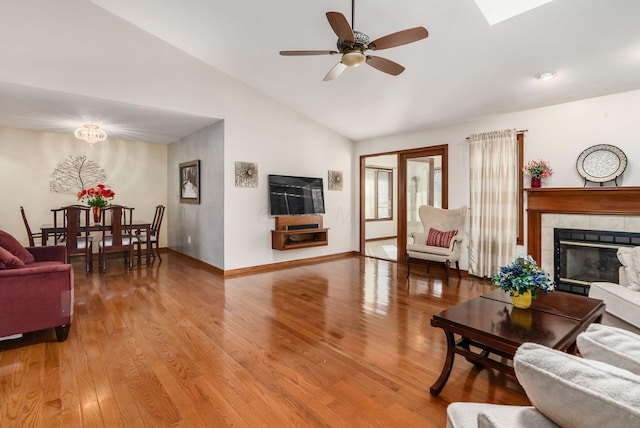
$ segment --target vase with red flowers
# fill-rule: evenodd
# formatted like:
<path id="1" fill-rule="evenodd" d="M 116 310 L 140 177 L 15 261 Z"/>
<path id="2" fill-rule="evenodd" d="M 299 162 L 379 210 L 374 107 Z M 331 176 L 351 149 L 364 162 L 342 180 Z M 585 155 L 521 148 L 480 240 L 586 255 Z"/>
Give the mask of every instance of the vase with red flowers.
<path id="1" fill-rule="evenodd" d="M 553 174 L 553 170 L 550 168 L 550 164 L 548 162 L 541 159 L 529 161 L 523 168 L 523 172 L 531 177 L 531 188 L 537 188 L 541 187 L 541 180 L 550 176 Z"/>
<path id="2" fill-rule="evenodd" d="M 113 190 L 109 189 L 103 184 L 97 184 L 96 186 L 87 189 L 83 189 L 77 193 L 78 200 L 85 203 L 92 208 L 94 221 L 95 223 L 99 223 L 101 218 L 101 208 L 109 205 L 115 196 L 115 192 Z"/>

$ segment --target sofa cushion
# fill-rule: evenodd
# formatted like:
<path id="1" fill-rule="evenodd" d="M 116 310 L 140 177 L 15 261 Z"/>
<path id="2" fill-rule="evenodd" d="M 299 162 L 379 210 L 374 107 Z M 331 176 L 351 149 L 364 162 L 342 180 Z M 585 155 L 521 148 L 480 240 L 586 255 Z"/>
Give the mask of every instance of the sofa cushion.
<path id="1" fill-rule="evenodd" d="M 0 269 L 13 269 L 22 267 L 26 266 L 24 262 L 4 248 L 0 247 Z"/>
<path id="2" fill-rule="evenodd" d="M 640 262 L 640 247 L 620 247 L 617 251 L 617 256 L 624 270 L 628 284 L 627 286 L 640 291 L 640 278 L 639 274 Z"/>
<path id="3" fill-rule="evenodd" d="M 447 428 L 501 427 L 509 428 L 523 426 L 535 428 L 555 428 L 558 426 L 531 406 L 521 406 L 466 402 L 455 402 L 448 405 L 447 410 Z"/>
<path id="4" fill-rule="evenodd" d="M 583 357 L 607 363 L 630 371 L 640 376 L 640 336 L 624 329 L 598 324 L 592 324 L 585 332 L 580 334 L 577 339 L 577 345 L 580 352 Z"/>
<path id="5" fill-rule="evenodd" d="M 477 423 L 479 428 L 511 428 L 516 427 L 539 428 L 558 428 L 558 426 L 533 407 L 517 406 L 498 406 L 486 409 L 478 413 Z"/>
<path id="6" fill-rule="evenodd" d="M 20 259 L 23 263 L 28 264 L 33 262 L 34 258 L 32 254 L 27 251 L 25 247 L 16 240 L 13 236 L 8 233 L 4 231 L 0 230 L 0 246 L 8 251 L 12 254 Z"/>
<path id="7" fill-rule="evenodd" d="M 606 305 L 606 311 L 610 314 L 615 316 L 639 328 L 640 328 L 640 293 L 618 284 L 606 282 L 592 282 L 589 291 L 589 297 L 603 300 Z"/>
<path id="8" fill-rule="evenodd" d="M 444 232 L 430 227 L 428 234 L 426 245 L 429 246 L 444 247 L 448 248 L 453 237 L 457 234 L 457 230 L 445 231 Z"/>
<path id="9" fill-rule="evenodd" d="M 540 412 L 560 426 L 567 428 L 617 426 L 623 427 L 640 426 L 640 377 L 626 370 L 604 363 L 574 356 L 533 343 L 525 343 L 519 347 L 514 358 L 514 366 L 516 375 L 531 402 Z"/>

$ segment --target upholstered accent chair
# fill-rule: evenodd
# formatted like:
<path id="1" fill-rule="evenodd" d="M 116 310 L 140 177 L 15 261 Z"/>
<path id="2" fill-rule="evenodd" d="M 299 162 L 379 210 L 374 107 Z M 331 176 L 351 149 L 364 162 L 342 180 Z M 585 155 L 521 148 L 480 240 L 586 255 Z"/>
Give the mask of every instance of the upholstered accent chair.
<path id="1" fill-rule="evenodd" d="M 449 277 L 450 264 L 455 263 L 458 274 L 460 278 L 459 262 L 462 244 L 464 236 L 467 207 L 463 206 L 456 209 L 441 209 L 427 205 L 419 206 L 419 216 L 425 231 L 421 233 L 412 233 L 413 243 L 407 245 L 407 255 L 406 259 L 407 267 L 407 278 L 410 274 L 411 259 L 427 260 L 427 272 L 429 274 L 430 262 L 444 263 L 447 282 Z"/>

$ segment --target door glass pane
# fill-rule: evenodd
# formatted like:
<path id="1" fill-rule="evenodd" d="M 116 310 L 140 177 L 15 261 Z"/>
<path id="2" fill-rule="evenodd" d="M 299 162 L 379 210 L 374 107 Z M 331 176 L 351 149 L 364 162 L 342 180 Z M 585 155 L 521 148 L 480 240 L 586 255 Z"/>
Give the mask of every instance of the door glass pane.
<path id="1" fill-rule="evenodd" d="M 406 169 L 407 173 L 407 233 L 420 232 L 424 230 L 418 214 L 420 205 L 430 205 L 438 208 L 442 208 L 442 155 L 433 156 L 410 158 L 407 161 Z"/>
<path id="2" fill-rule="evenodd" d="M 365 219 L 371 219 L 375 218 L 375 170 L 367 168 L 365 171 Z"/>
<path id="3" fill-rule="evenodd" d="M 387 218 L 391 217 L 391 186 L 391 176 L 390 172 L 386 171 L 379 170 L 377 173 L 377 178 L 378 190 L 377 195 L 378 199 L 377 204 L 378 214 L 378 218 Z"/>

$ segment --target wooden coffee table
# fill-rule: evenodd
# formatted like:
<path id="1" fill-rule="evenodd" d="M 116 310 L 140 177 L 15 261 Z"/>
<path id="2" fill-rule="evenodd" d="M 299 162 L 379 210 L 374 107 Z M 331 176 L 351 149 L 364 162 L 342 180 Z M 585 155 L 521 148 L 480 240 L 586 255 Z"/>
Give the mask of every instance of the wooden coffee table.
<path id="1" fill-rule="evenodd" d="M 444 329 L 447 342 L 447 353 L 443 369 L 439 377 L 430 389 L 432 395 L 437 396 L 446 384 L 452 369 L 455 354 L 460 354 L 473 364 L 494 369 L 515 376 L 512 361 L 518 347 L 525 342 L 534 342 L 557 350 L 574 352 L 576 337 L 594 322 L 600 322 L 605 310 L 604 301 L 557 291 L 549 294 L 540 293 L 529 309 L 519 309 L 512 306 L 510 296 L 499 288 L 491 292 L 447 309 L 433 316 L 430 325 Z M 455 335 L 459 335 L 459 339 L 455 340 Z"/>

